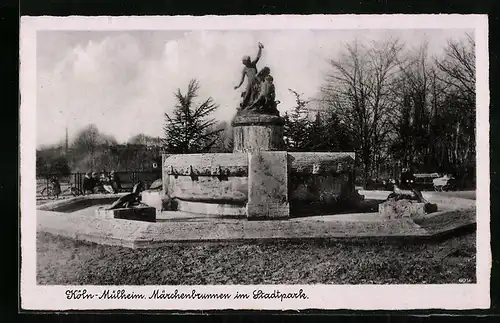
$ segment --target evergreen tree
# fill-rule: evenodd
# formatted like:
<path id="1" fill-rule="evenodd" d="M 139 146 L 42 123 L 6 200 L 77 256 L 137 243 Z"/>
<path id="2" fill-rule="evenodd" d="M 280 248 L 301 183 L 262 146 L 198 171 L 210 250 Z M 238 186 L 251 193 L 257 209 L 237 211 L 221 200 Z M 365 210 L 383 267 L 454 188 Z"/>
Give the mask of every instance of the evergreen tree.
<path id="1" fill-rule="evenodd" d="M 164 146 L 166 152 L 180 154 L 207 152 L 217 141 L 223 129 L 215 127 L 218 122 L 214 119 L 209 117 L 218 107 L 210 97 L 204 101 L 199 105 L 195 106 L 194 100 L 196 99 L 199 88 L 198 80 L 190 80 L 186 94 L 181 93 L 180 88 L 175 95 L 178 102 L 171 115 L 165 113 L 166 123 L 164 129 L 165 133 Z"/>
<path id="2" fill-rule="evenodd" d="M 285 113 L 284 118 L 285 122 L 284 129 L 284 137 L 287 150 L 292 151 L 308 151 L 314 143 L 311 141 L 312 127 L 313 123 L 309 120 L 307 107 L 308 101 L 306 101 L 301 98 L 301 94 L 293 90 L 289 89 L 289 91 L 296 97 L 296 105 L 291 113 Z"/>

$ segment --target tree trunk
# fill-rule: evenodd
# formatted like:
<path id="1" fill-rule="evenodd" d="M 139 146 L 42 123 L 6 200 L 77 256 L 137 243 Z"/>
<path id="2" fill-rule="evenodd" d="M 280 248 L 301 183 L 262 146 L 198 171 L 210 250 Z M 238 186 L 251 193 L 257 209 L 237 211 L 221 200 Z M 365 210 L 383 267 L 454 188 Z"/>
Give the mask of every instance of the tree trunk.
<path id="1" fill-rule="evenodd" d="M 364 145 L 363 150 L 363 154 L 364 172 L 364 176 L 365 186 L 370 176 L 371 164 L 370 155 L 370 151 L 368 147 Z"/>
<path id="2" fill-rule="evenodd" d="M 460 122 L 458 122 L 456 128 L 455 140 L 454 147 L 454 156 L 455 162 L 454 160 L 455 165 L 459 163 L 460 160 L 459 155 L 458 148 L 459 150 L 459 144 L 460 128 Z"/>

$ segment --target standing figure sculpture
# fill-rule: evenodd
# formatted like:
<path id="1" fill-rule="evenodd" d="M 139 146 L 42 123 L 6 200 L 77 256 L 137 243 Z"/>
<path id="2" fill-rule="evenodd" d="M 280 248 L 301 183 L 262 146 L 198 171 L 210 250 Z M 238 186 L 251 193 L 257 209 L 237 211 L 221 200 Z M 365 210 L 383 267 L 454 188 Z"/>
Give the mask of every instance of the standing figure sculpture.
<path id="1" fill-rule="evenodd" d="M 242 94 L 242 102 L 241 100 L 239 111 L 250 111 L 260 113 L 275 115 L 279 115 L 279 111 L 277 110 L 277 106 L 280 102 L 275 100 L 275 88 L 273 82 L 273 78 L 270 74 L 270 67 L 265 67 L 258 71 L 256 64 L 259 60 L 264 46 L 259 42 L 259 49 L 256 58 L 252 61 L 249 56 L 245 56 L 242 61 L 244 66 L 240 83 L 233 88 L 238 89 L 243 84 L 246 75 L 247 82 L 246 89 Z"/>
<path id="2" fill-rule="evenodd" d="M 246 89 L 243 95 L 243 99 L 240 106 L 243 109 L 248 106 L 251 100 L 252 94 L 253 93 L 252 89 L 255 85 L 258 71 L 256 65 L 260 58 L 262 53 L 262 49 L 264 48 L 263 44 L 259 42 L 258 47 L 258 52 L 256 57 L 253 61 L 249 56 L 244 56 L 242 60 L 244 67 L 242 71 L 242 74 L 240 82 L 234 89 L 238 89 L 242 85 L 244 81 L 246 75 L 247 82 Z"/>

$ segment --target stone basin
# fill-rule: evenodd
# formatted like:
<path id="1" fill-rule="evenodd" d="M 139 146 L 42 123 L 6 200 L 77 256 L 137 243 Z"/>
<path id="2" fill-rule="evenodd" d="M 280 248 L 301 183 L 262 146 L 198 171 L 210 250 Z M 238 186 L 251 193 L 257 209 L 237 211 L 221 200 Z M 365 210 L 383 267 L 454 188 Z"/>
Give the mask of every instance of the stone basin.
<path id="1" fill-rule="evenodd" d="M 234 153 L 180 154 L 164 154 L 162 158 L 162 191 L 143 191 L 143 202 L 160 210 L 182 211 L 194 213 L 252 219 L 286 219 L 299 212 L 318 211 L 328 214 L 346 205 L 355 203 L 359 197 L 354 186 L 354 168 L 355 154 L 350 152 L 289 152 L 284 150 L 283 139 L 283 118 L 273 115 L 237 114 L 233 120 L 234 134 Z M 318 216 L 318 212 L 311 213 Z"/>

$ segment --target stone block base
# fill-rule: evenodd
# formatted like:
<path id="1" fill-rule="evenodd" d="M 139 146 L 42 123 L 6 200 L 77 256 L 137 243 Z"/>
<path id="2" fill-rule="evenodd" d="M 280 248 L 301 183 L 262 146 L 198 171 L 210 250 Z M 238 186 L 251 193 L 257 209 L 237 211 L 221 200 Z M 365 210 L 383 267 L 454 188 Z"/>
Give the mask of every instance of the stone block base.
<path id="1" fill-rule="evenodd" d="M 210 215 L 220 216 L 224 217 L 224 216 L 241 218 L 245 217 L 245 206 L 227 204 L 215 203 L 194 202 L 190 201 L 186 201 L 178 200 L 176 210 L 190 213 Z"/>
<path id="2" fill-rule="evenodd" d="M 142 197 L 141 201 L 142 203 L 154 208 L 159 211 L 163 211 L 163 192 L 161 191 L 155 191 L 149 190 L 141 193 L 141 197 Z"/>
<path id="3" fill-rule="evenodd" d="M 101 217 L 115 219 L 120 219 L 140 221 L 149 222 L 156 222 L 156 210 L 154 207 L 144 206 L 140 206 L 138 207 L 109 210 L 102 208 L 96 210 L 96 215 Z"/>
<path id="4" fill-rule="evenodd" d="M 391 219 L 407 217 L 416 217 L 425 215 L 425 203 L 419 203 L 408 200 L 400 200 L 398 201 L 390 200 L 379 204 L 379 215 L 384 218 Z"/>
<path id="5" fill-rule="evenodd" d="M 232 120 L 233 129 L 234 147 L 233 152 L 278 151 L 284 149 L 283 134 L 284 119 L 278 116 L 254 113 L 238 115 Z"/>
<path id="6" fill-rule="evenodd" d="M 248 191 L 247 216 L 248 220 L 258 219 L 258 220 L 286 218 L 290 216 L 288 197 L 288 167 L 287 152 L 283 151 L 269 152 L 271 151 L 262 151 L 260 152 L 253 152 L 249 154 L 249 168 Z"/>
<path id="7" fill-rule="evenodd" d="M 425 212 L 428 213 L 433 213 L 438 211 L 438 209 L 437 204 L 433 203 L 426 203 L 425 206 Z"/>
<path id="8" fill-rule="evenodd" d="M 247 204 L 247 209 L 246 211 L 248 220 L 271 220 L 288 219 L 290 215 L 290 208 L 288 203 L 271 203 L 267 204 Z"/>

